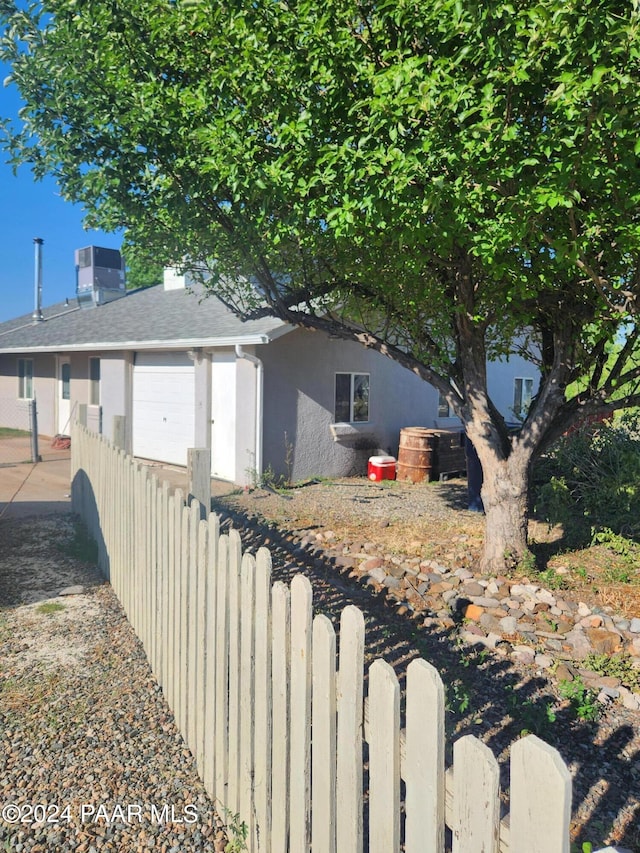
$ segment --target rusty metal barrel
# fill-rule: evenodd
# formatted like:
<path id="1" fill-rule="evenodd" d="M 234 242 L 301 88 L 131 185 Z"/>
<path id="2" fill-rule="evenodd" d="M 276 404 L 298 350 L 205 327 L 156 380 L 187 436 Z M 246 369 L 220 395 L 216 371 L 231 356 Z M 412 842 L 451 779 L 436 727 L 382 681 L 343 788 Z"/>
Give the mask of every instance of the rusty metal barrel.
<path id="1" fill-rule="evenodd" d="M 401 429 L 398 459 L 397 479 L 416 483 L 433 479 L 432 473 L 435 463 L 436 446 L 438 437 L 433 431 L 423 427 L 407 427 Z"/>

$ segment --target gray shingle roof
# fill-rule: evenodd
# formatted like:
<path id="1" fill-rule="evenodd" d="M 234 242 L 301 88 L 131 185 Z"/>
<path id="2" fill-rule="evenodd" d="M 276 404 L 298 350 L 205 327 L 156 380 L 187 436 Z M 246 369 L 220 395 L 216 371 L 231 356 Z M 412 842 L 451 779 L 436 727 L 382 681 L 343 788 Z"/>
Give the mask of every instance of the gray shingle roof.
<path id="1" fill-rule="evenodd" d="M 0 352 L 17 351 L 96 350 L 170 348 L 265 343 L 291 329 L 275 317 L 243 322 L 215 296 L 204 297 L 201 290 L 164 290 L 162 285 L 152 287 L 129 292 L 120 299 L 97 307 L 81 308 L 72 300 L 43 309 L 44 321 L 33 324 L 31 314 L 0 324 Z"/>

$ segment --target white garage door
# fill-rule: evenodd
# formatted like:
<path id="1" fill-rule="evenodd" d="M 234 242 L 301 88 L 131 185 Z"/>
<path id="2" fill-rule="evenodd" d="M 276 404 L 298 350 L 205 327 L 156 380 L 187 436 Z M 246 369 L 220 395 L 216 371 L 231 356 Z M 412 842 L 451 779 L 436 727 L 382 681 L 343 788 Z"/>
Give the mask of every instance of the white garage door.
<path id="1" fill-rule="evenodd" d="M 193 364 L 184 353 L 137 353 L 133 371 L 133 452 L 135 456 L 181 465 L 187 465 L 187 449 L 194 446 L 195 410 L 195 388 Z"/>

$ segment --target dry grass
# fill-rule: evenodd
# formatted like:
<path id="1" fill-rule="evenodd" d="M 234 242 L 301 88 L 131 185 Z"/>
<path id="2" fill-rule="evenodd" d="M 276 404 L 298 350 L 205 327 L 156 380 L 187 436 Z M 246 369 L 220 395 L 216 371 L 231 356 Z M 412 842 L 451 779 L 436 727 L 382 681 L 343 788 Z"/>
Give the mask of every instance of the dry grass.
<path id="1" fill-rule="evenodd" d="M 367 482 L 346 479 L 328 484 L 316 503 L 308 499 L 313 489 L 294 489 L 287 492 L 285 498 L 263 494 L 259 497 L 228 495 L 228 502 L 256 512 L 268 521 L 288 530 L 318 529 L 335 534 L 330 540 L 357 543 L 371 542 L 385 553 L 395 556 L 419 557 L 449 565 L 463 566 L 478 571 L 484 542 L 484 516 L 441 503 L 442 486 L 433 483 L 414 486 L 386 482 L 384 491 L 378 486 L 371 493 L 373 503 L 367 503 Z M 630 619 L 640 614 L 640 552 L 618 553 L 605 543 L 570 549 L 566 547 L 563 528 L 532 520 L 530 524 L 530 541 L 537 562 L 512 573 L 514 577 L 523 578 L 593 606 L 608 607 Z M 383 502 L 385 492 L 398 499 L 387 502 L 392 510 L 383 517 L 363 515 L 362 504 L 373 507 L 376 498 Z M 344 493 L 364 497 L 364 501 L 344 501 Z"/>

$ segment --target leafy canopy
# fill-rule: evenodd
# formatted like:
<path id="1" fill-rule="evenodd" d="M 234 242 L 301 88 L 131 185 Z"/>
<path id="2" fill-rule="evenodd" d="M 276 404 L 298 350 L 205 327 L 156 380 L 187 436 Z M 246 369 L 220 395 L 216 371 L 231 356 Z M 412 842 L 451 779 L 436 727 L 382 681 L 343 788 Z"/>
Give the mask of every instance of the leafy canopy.
<path id="1" fill-rule="evenodd" d="M 30 163 L 36 175 L 55 174 L 66 196 L 87 206 L 89 225 L 106 229 L 127 228 L 128 239 L 164 262 L 205 261 L 213 271 L 212 287 L 245 314 L 264 307 L 290 321 L 336 330 L 387 353 L 443 390 L 466 422 L 492 421 L 504 440 L 503 425 L 486 393 L 485 360 L 509 352 L 517 335 L 522 348 L 535 341 L 544 380 L 526 425 L 538 447 L 583 412 L 611 405 L 612 393 L 632 398 L 640 374 L 635 319 L 639 304 L 640 114 L 639 17 L 635 2 L 604 0 L 522 0 L 483 2 L 396 0 L 253 0 L 44 0 L 23 11 L 7 0 L 1 4 L 4 31 L 1 52 L 26 103 L 20 127 L 8 130 L 13 163 Z M 564 389 L 582 376 L 580 391 L 568 399 Z M 611 363 L 610 352 L 617 341 L 620 358 Z"/>

